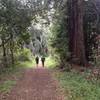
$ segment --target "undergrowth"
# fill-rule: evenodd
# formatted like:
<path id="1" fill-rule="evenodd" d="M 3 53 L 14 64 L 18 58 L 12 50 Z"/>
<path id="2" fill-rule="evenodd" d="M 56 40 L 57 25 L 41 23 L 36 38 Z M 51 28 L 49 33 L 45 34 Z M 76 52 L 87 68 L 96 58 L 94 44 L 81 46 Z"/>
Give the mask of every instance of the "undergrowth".
<path id="1" fill-rule="evenodd" d="M 18 63 L 13 66 L 14 67 L 9 67 L 5 69 L 1 72 L 0 73 L 0 93 L 3 93 L 1 92 L 5 93 L 9 92 L 14 85 L 15 85 L 17 81 L 23 74 L 23 69 L 29 68 L 33 68 L 34 64 L 34 61 L 26 61 L 24 62 L 16 62 Z"/>
<path id="2" fill-rule="evenodd" d="M 16 81 L 12 80 L 8 80 L 6 81 L 2 84 L 0 86 L 0 92 L 6 93 L 10 91 L 12 87 L 16 84 Z"/>
<path id="3" fill-rule="evenodd" d="M 71 72 L 63 72 L 57 71 L 56 70 L 55 75 L 58 79 L 60 82 L 61 86 L 64 90 L 65 94 L 65 100 L 100 100 L 100 85 L 95 84 L 91 84 L 93 83 L 87 81 L 84 77 L 85 76 L 80 75 L 79 73 Z"/>
<path id="4" fill-rule="evenodd" d="M 46 67 L 51 69 L 56 67 L 57 65 L 57 61 L 55 59 L 51 57 L 47 57 L 45 63 L 45 65 Z"/>

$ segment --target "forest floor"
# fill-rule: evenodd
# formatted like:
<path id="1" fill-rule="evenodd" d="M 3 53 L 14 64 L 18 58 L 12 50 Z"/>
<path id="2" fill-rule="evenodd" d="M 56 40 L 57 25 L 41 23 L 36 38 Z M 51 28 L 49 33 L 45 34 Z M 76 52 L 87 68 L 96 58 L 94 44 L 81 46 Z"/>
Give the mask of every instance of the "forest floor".
<path id="1" fill-rule="evenodd" d="M 64 100 L 64 95 L 63 97 L 62 91 L 59 86 L 59 82 L 58 84 L 57 80 L 55 80 L 49 70 L 48 70 L 44 68 L 40 67 L 41 68 L 31 69 L 26 69 L 23 74 L 23 77 L 18 80 L 17 83 L 12 89 L 6 96 L 2 95 L 0 95 L 0 100 Z"/>

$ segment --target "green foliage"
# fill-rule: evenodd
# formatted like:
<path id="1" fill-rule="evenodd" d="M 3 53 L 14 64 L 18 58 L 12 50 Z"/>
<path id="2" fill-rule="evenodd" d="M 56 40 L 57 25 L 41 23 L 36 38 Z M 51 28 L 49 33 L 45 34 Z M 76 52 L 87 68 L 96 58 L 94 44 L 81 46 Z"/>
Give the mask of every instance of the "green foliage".
<path id="1" fill-rule="evenodd" d="M 55 22 L 51 28 L 52 36 L 51 40 L 50 43 L 51 41 L 52 50 L 54 50 L 54 55 L 56 55 L 56 56 L 62 65 L 63 64 L 67 61 L 67 59 L 70 55 L 70 53 L 68 51 L 68 31 L 66 27 L 67 27 L 67 22 L 66 24 L 67 19 L 65 17 L 64 19 L 64 14 L 60 20 L 59 18 L 60 21 Z"/>
<path id="2" fill-rule="evenodd" d="M 57 65 L 57 61 L 52 57 L 50 56 L 46 58 L 45 64 L 47 68 L 55 68 Z"/>
<path id="3" fill-rule="evenodd" d="M 46 56 L 47 54 L 46 50 L 47 48 L 47 39 L 46 41 L 47 37 L 46 39 L 46 34 L 44 30 L 44 27 L 41 28 L 39 25 L 41 24 L 39 22 L 41 22 L 40 18 L 39 21 L 35 27 L 35 24 L 34 26 L 32 25 L 29 30 L 30 31 L 32 42 L 31 40 L 32 44 L 33 48 L 34 48 L 33 53 L 36 55 Z M 38 27 L 40 28 L 37 28 Z"/>
<path id="4" fill-rule="evenodd" d="M 2 84 L 0 86 L 0 92 L 6 93 L 10 91 L 12 87 L 16 84 L 16 81 L 13 81 L 9 80 L 7 81 L 6 81 Z"/>
<path id="5" fill-rule="evenodd" d="M 97 46 L 98 44 L 95 38 L 96 38 L 99 33 L 100 30 L 99 29 L 100 19 L 99 21 L 100 16 L 100 12 L 99 11 L 100 7 L 98 6 L 100 6 L 100 2 L 96 0 L 95 1 L 89 0 L 86 2 L 84 2 L 84 20 L 83 18 L 84 22 L 83 26 L 84 28 L 84 33 L 85 41 L 86 55 L 88 61 L 96 62 L 95 61 L 94 50 L 97 50 Z"/>
<path id="6" fill-rule="evenodd" d="M 32 57 L 32 55 L 29 49 L 23 49 L 21 50 L 20 51 L 20 52 L 18 56 L 18 61 L 31 61 Z"/>
<path id="7" fill-rule="evenodd" d="M 69 98 L 68 99 L 69 100 L 99 100 L 100 98 L 100 86 L 95 84 L 91 84 L 93 83 L 87 81 L 83 76 L 77 73 L 73 72 L 57 72 L 59 71 L 55 72 L 55 75 L 58 79 L 59 80 L 62 87 L 64 89 L 66 98 Z M 64 99 L 66 100 L 68 100 L 66 99 Z"/>
<path id="8" fill-rule="evenodd" d="M 1 50 L 3 57 L 2 56 L 3 60 L 3 64 L 4 64 L 3 66 L 7 67 L 8 65 L 8 64 L 12 63 L 13 66 L 14 62 L 14 53 L 16 53 L 16 50 L 20 48 L 22 48 L 23 44 L 25 43 L 29 43 L 30 36 L 28 32 L 27 33 L 27 29 L 30 25 L 32 20 L 32 18 L 29 7 L 23 4 L 21 1 L 17 0 L 0 0 L 0 48 L 2 48 L 2 52 Z M 7 58 L 9 57 L 10 59 Z M 9 56 L 10 54 L 10 58 Z M 5 65 L 4 63 L 5 61 Z"/>
<path id="9" fill-rule="evenodd" d="M 10 91 L 13 87 L 14 86 L 16 85 L 17 79 L 20 79 L 18 78 L 22 77 L 23 73 L 23 69 L 29 68 L 33 68 L 34 65 L 35 67 L 35 62 L 29 61 L 25 61 L 23 62 L 17 62 L 17 64 L 15 66 L 11 67 L 11 66 L 7 68 L 5 69 L 7 70 L 2 70 L 4 71 L 0 72 L 0 93 L 6 93 L 10 92 Z"/>
<path id="10" fill-rule="evenodd" d="M 100 57 L 98 57 L 96 61 L 96 66 L 100 67 Z"/>
<path id="11" fill-rule="evenodd" d="M 19 62 L 20 67 L 23 68 L 34 68 L 35 66 L 35 61 L 33 60 L 31 61 Z"/>

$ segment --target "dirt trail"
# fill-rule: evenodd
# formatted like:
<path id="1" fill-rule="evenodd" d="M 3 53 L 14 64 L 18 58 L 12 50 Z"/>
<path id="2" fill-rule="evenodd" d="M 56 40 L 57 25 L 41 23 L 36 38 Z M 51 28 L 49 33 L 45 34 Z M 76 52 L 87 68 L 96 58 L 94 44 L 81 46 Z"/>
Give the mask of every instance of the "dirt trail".
<path id="1" fill-rule="evenodd" d="M 48 70 L 43 68 L 38 68 L 36 69 L 29 69 L 25 71 L 24 76 L 20 81 L 18 81 L 17 85 L 13 88 L 11 92 L 8 96 L 8 97 L 3 100 L 64 100 L 63 95 L 61 95 L 61 92 L 58 85 L 58 82 L 52 78 L 52 76 Z"/>

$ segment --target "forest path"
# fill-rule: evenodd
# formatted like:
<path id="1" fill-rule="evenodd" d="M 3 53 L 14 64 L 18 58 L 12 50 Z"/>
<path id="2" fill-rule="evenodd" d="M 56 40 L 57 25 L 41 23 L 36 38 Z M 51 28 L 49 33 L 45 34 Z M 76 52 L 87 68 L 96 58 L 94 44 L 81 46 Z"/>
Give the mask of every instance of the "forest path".
<path id="1" fill-rule="evenodd" d="M 44 68 L 40 67 L 41 68 L 31 69 L 27 69 L 24 73 L 24 75 L 22 79 L 18 81 L 18 82 L 14 88 L 13 88 L 11 92 L 7 97 L 7 98 L 3 100 L 64 100 L 64 98 L 60 90 L 58 83 L 52 76 L 49 70 L 48 70 Z"/>

